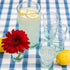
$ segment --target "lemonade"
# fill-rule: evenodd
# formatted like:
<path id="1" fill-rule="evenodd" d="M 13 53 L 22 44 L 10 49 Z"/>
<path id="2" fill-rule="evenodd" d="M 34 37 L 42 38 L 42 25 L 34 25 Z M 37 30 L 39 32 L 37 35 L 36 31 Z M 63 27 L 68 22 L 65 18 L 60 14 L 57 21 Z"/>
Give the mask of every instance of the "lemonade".
<path id="1" fill-rule="evenodd" d="M 31 44 L 30 43 L 30 48 L 35 47 L 33 46 L 38 45 L 39 41 L 39 37 L 40 25 L 40 16 L 39 12 L 38 14 L 36 10 L 28 9 L 20 9 L 18 12 L 18 17 L 19 29 L 25 31 L 27 34 L 29 38 L 29 40 Z"/>

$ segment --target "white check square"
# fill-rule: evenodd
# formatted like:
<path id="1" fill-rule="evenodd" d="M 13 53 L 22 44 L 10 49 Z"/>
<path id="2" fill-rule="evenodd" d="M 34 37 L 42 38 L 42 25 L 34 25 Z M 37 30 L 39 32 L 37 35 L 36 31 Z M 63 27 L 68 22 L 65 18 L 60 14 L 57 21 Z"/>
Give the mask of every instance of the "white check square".
<path id="1" fill-rule="evenodd" d="M 4 4 L 3 7 L 4 8 L 9 8 L 9 2 L 8 4 Z"/>
<path id="2" fill-rule="evenodd" d="M 17 11 L 16 7 L 17 9 L 18 3 L 15 4 L 14 5 L 13 3 L 12 8 L 15 8 Z M 14 1 L 15 1 L 16 0 L 14 0 Z"/>
<path id="3" fill-rule="evenodd" d="M 10 19 L 11 18 L 12 19 L 16 19 L 17 21 L 17 15 L 11 15 Z"/>
<path id="4" fill-rule="evenodd" d="M 11 12 L 11 14 L 17 14 L 17 10 L 16 9 L 12 9 Z"/>
<path id="5" fill-rule="evenodd" d="M 3 15 L 2 13 L 1 18 L 2 19 L 7 19 L 7 14 Z M 9 18 L 10 18 L 10 17 L 9 16 Z"/>
<path id="6" fill-rule="evenodd" d="M 2 12 L 2 14 L 7 14 L 9 10 L 10 9 L 3 9 Z"/>
<path id="7" fill-rule="evenodd" d="M 0 26 L 5 26 L 6 22 L 6 20 L 0 20 Z"/>
<path id="8" fill-rule="evenodd" d="M 56 7 L 55 4 L 51 3 L 49 4 L 51 8 L 55 8 Z"/>
<path id="9" fill-rule="evenodd" d="M 5 0 L 5 3 L 10 3 L 10 0 Z"/>
<path id="10" fill-rule="evenodd" d="M 60 14 L 65 14 L 66 12 L 64 11 L 66 10 L 61 8 L 60 10 Z"/>

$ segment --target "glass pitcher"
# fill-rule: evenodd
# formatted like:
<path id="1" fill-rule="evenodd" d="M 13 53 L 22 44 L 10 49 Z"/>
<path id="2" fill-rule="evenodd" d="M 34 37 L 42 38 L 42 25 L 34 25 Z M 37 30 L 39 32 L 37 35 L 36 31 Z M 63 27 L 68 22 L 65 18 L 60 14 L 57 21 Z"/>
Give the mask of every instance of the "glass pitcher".
<path id="1" fill-rule="evenodd" d="M 24 0 L 24 2 L 18 5 L 17 7 L 18 17 L 19 29 L 25 31 L 25 33 L 27 33 L 28 38 L 29 36 L 29 40 L 31 44 L 30 43 L 30 48 L 36 47 L 39 43 L 39 38 L 40 24 L 40 10 L 41 8 L 39 4 L 34 2 L 25 2 Z"/>

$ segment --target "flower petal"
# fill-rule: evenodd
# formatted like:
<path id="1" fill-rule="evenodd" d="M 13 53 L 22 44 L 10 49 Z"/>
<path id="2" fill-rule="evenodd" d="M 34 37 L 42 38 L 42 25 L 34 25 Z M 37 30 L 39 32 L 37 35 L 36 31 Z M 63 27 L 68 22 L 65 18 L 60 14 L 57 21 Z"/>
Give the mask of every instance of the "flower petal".
<path id="1" fill-rule="evenodd" d="M 30 42 L 28 42 L 29 38 L 28 39 L 27 34 L 24 34 L 26 33 L 22 30 L 14 30 L 13 28 L 12 32 L 9 32 L 6 34 L 7 38 L 2 40 L 3 45 L 1 46 L 5 49 L 3 50 L 6 50 L 6 52 L 11 53 L 15 53 L 22 52 L 23 53 L 25 49 L 28 49 L 29 47 Z"/>

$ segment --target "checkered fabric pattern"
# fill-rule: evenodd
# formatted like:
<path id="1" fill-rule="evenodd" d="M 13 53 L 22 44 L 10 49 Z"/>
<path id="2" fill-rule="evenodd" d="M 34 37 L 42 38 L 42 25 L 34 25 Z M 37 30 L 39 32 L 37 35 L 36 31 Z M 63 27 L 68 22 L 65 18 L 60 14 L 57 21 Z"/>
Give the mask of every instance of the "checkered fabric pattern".
<path id="1" fill-rule="evenodd" d="M 11 56 L 10 54 L 4 53 L 0 53 L 0 70 L 70 70 L 70 64 L 66 66 L 61 66 L 56 63 L 55 59 L 54 58 L 54 63 L 51 68 L 47 69 L 45 67 L 45 69 L 41 67 L 41 62 L 39 54 L 38 50 L 39 52 L 39 46 L 35 47 L 37 48 L 30 49 L 27 51 L 26 49 L 25 54 L 23 58 L 23 61 L 19 62 L 20 63 L 14 62 L 12 61 Z M 30 0 L 28 1 L 33 1 L 38 2 L 41 6 L 41 13 L 46 13 L 48 11 L 55 11 L 59 14 L 60 22 L 61 22 L 67 25 L 68 27 L 68 31 L 66 37 L 67 35 L 67 38 L 65 42 L 64 43 L 64 48 L 66 49 L 70 49 L 70 0 Z M 14 29 L 18 29 L 19 28 L 17 20 L 17 13 L 16 8 L 18 4 L 24 1 L 25 0 L 0 0 L 0 38 L 5 36 L 5 32 L 6 34 L 7 32 L 12 30 L 14 27 Z M 39 40 L 41 43 L 41 39 L 44 38 L 43 30 L 44 32 L 43 25 L 43 21 L 41 20 L 40 36 Z M 42 20 L 42 17 L 41 18 Z"/>

